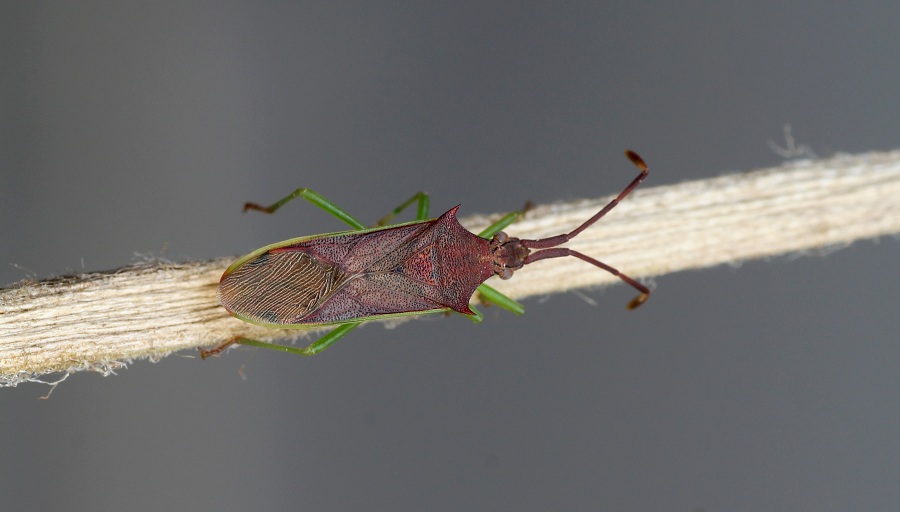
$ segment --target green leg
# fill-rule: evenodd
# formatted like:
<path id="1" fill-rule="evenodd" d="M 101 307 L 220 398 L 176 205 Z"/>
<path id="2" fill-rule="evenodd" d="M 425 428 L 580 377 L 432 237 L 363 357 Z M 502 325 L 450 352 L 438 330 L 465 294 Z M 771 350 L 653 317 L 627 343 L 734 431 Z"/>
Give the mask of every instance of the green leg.
<path id="1" fill-rule="evenodd" d="M 287 203 L 298 197 L 304 198 L 347 224 L 352 228 L 361 230 L 367 228 L 364 224 L 346 211 L 313 190 L 308 188 L 301 188 L 269 206 L 263 206 L 256 203 L 248 202 L 244 204 L 244 211 L 251 210 L 260 211 L 271 214 Z M 382 226 L 404 210 L 413 203 L 417 203 L 417 213 L 416 220 L 424 220 L 428 218 L 429 202 L 429 197 L 427 193 L 419 192 L 403 203 L 377 222 L 375 226 Z"/>
<path id="2" fill-rule="evenodd" d="M 474 315 L 463 315 L 465 316 L 474 323 L 478 324 L 482 322 L 484 317 L 480 311 L 473 305 L 469 303 L 469 309 L 474 312 Z"/>
<path id="3" fill-rule="evenodd" d="M 533 208 L 533 204 L 529 201 L 524 206 L 522 210 L 509 213 L 480 232 L 478 236 L 482 238 L 489 239 L 494 235 L 505 228 L 524 217 L 527 211 Z"/>
<path id="4" fill-rule="evenodd" d="M 415 202 L 417 202 L 417 214 L 415 220 L 419 221 L 428 219 L 429 203 L 429 195 L 424 192 L 419 192 L 393 210 L 392 212 L 377 221 L 375 226 L 384 226 L 397 215 L 403 211 L 408 207 Z"/>
<path id="5" fill-rule="evenodd" d="M 213 349 L 209 350 L 201 350 L 200 353 L 203 359 L 213 355 L 218 355 L 231 345 L 236 344 L 245 345 L 291 353 L 304 356 L 310 356 L 315 355 L 323 351 L 339 339 L 360 325 L 359 323 L 350 323 L 340 325 L 310 345 L 304 348 L 300 348 L 287 345 L 281 345 L 240 337 L 233 338 Z"/>
<path id="6" fill-rule="evenodd" d="M 524 306 L 520 303 L 512 299 L 493 288 L 485 284 L 480 284 L 476 291 L 482 303 L 489 304 L 494 304 L 515 314 L 521 316 L 525 310 Z"/>
<path id="7" fill-rule="evenodd" d="M 347 224 L 351 227 L 358 230 L 367 229 L 365 225 L 353 216 L 324 197 L 311 189 L 305 188 L 301 188 L 296 190 L 291 194 L 271 205 L 267 207 L 259 205 L 255 203 L 247 202 L 244 206 L 244 211 L 251 210 L 261 211 L 267 213 L 273 213 L 285 204 L 298 197 L 304 198 Z"/>

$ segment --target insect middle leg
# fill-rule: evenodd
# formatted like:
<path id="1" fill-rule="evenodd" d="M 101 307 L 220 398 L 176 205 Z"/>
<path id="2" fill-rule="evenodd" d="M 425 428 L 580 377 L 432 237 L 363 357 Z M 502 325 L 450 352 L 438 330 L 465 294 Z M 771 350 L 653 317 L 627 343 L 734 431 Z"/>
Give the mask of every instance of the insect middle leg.
<path id="1" fill-rule="evenodd" d="M 267 213 L 272 214 L 285 204 L 298 197 L 302 197 L 347 224 L 352 228 L 361 230 L 367 227 L 355 217 L 320 194 L 309 188 L 299 188 L 289 195 L 274 203 L 268 206 L 262 206 L 256 203 L 248 202 L 244 204 L 244 211 L 251 210 L 261 211 Z"/>
<path id="2" fill-rule="evenodd" d="M 375 226 L 384 226 L 397 215 L 403 211 L 413 203 L 417 203 L 417 214 L 415 220 L 419 221 L 428 219 L 428 213 L 430 204 L 429 195 L 424 192 L 418 192 L 397 207 L 388 214 L 377 221 Z"/>

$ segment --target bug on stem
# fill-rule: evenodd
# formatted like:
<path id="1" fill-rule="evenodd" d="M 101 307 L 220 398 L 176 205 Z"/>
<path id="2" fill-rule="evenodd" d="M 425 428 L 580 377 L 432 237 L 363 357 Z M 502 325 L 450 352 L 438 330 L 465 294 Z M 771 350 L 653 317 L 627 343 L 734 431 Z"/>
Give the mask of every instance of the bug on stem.
<path id="1" fill-rule="evenodd" d="M 290 239 L 261 248 L 236 261 L 223 274 L 218 289 L 219 302 L 235 317 L 254 324 L 276 328 L 308 328 L 334 325 L 334 329 L 305 348 L 274 344 L 245 338 L 233 338 L 211 350 L 201 350 L 202 357 L 218 354 L 234 343 L 272 349 L 303 355 L 315 355 L 364 322 L 395 317 L 453 311 L 481 320 L 478 312 L 469 302 L 477 289 L 483 301 L 495 304 L 516 314 L 524 313 L 524 306 L 482 283 L 494 275 L 506 280 L 524 266 L 543 259 L 573 256 L 613 274 L 641 293 L 628 304 L 629 310 L 638 307 L 649 297 L 650 289 L 599 260 L 560 245 L 570 240 L 608 213 L 646 178 L 649 170 L 641 157 L 629 150 L 625 154 L 641 171 L 611 202 L 571 232 L 536 240 L 512 238 L 501 231 L 520 217 L 523 211 L 508 214 L 476 235 L 463 228 L 455 218 L 459 205 L 435 219 L 428 219 L 428 195 L 419 193 L 397 207 L 372 228 L 368 228 L 354 217 L 311 189 L 300 189 L 268 207 L 246 202 L 244 209 L 272 213 L 293 199 L 302 197 L 348 224 L 353 230 Z M 418 204 L 416 221 L 392 225 L 384 224 L 414 203 Z"/>

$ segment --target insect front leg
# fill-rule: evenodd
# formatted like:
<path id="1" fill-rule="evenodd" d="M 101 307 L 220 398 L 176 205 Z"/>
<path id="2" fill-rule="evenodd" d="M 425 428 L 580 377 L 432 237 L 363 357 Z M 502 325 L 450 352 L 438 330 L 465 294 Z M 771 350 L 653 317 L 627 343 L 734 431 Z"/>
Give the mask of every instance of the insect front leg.
<path id="1" fill-rule="evenodd" d="M 527 201 L 521 210 L 511 212 L 507 214 L 487 227 L 478 234 L 479 237 L 489 239 L 502 230 L 512 224 L 522 219 L 528 211 L 534 207 L 533 203 Z"/>
<path id="2" fill-rule="evenodd" d="M 478 295 L 478 299 L 482 304 L 489 305 L 494 304 L 519 316 L 524 315 L 524 306 L 520 303 L 512 299 L 489 286 L 482 284 L 475 290 Z M 484 315 L 472 304 L 469 304 L 469 308 L 476 314 L 467 317 L 476 324 L 483 322 Z"/>
<path id="3" fill-rule="evenodd" d="M 271 343 L 240 337 L 236 337 L 231 339 L 211 350 L 200 350 L 201 358 L 204 359 L 210 356 L 218 355 L 230 346 L 234 344 L 238 344 L 262 348 L 291 353 L 304 356 L 311 356 L 320 353 L 326 349 L 339 339 L 360 325 L 359 323 L 349 323 L 347 324 L 342 324 L 326 334 L 316 341 L 305 348 L 300 348 L 292 346 Z"/>
<path id="4" fill-rule="evenodd" d="M 289 195 L 269 206 L 262 206 L 256 203 L 248 202 L 244 204 L 244 211 L 251 210 L 260 211 L 271 214 L 278 210 L 280 207 L 298 197 L 302 197 L 347 224 L 351 227 L 358 230 L 365 229 L 365 225 L 353 216 L 320 194 L 309 188 L 299 188 Z"/>
<path id="5" fill-rule="evenodd" d="M 384 226 L 397 215 L 403 211 L 408 207 L 415 202 L 417 203 L 417 211 L 416 220 L 424 220 L 428 219 L 428 214 L 430 202 L 428 193 L 422 192 L 418 192 L 406 201 L 401 204 L 388 214 L 376 222 L 375 226 Z"/>
<path id="6" fill-rule="evenodd" d="M 494 304 L 519 316 L 523 315 L 525 310 L 524 306 L 520 303 L 503 294 L 495 289 L 485 284 L 482 284 L 477 287 L 476 292 L 481 302 L 488 304 Z"/>

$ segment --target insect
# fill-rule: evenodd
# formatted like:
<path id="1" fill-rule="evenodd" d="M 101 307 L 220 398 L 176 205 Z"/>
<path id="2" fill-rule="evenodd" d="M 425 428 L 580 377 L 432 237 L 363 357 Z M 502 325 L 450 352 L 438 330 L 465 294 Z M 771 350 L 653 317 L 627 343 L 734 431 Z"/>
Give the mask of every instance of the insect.
<path id="1" fill-rule="evenodd" d="M 543 259 L 572 256 L 614 274 L 641 293 L 627 305 L 632 310 L 646 301 L 650 293 L 648 288 L 603 262 L 560 245 L 570 240 L 608 213 L 646 178 L 649 170 L 642 158 L 632 151 L 625 152 L 640 172 L 619 195 L 593 216 L 569 233 L 536 240 L 520 239 L 509 236 L 501 230 L 522 216 L 524 211 L 510 213 L 476 235 L 463 228 L 456 219 L 458 205 L 434 220 L 428 218 L 429 195 L 420 192 L 401 204 L 371 228 L 311 189 L 301 188 L 268 207 L 246 202 L 244 209 L 272 213 L 295 198 L 302 197 L 349 225 L 352 230 L 295 238 L 263 247 L 239 259 L 224 272 L 218 287 L 218 301 L 235 317 L 254 324 L 276 328 L 336 327 L 306 348 L 275 344 L 240 337 L 231 339 L 211 350 L 200 350 L 203 358 L 220 353 L 233 343 L 278 350 L 301 355 L 316 355 L 364 322 L 395 317 L 453 311 L 481 320 L 480 314 L 469 302 L 476 289 L 484 302 L 495 304 L 516 314 L 525 312 L 522 305 L 483 283 L 494 275 L 506 280 L 524 266 Z M 390 225 L 384 225 L 413 203 L 417 204 L 416 221 Z"/>

